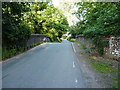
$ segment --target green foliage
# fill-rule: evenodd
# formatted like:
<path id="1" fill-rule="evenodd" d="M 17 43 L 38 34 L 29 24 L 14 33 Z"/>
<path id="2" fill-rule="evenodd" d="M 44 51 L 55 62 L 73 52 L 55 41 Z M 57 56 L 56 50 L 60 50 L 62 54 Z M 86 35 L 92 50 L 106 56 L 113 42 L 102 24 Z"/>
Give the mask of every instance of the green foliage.
<path id="1" fill-rule="evenodd" d="M 91 62 L 91 63 L 96 70 L 102 73 L 114 72 L 118 72 L 118 70 L 109 66 L 106 64 L 101 62 L 95 61 L 93 62 Z"/>
<path id="2" fill-rule="evenodd" d="M 59 37 L 57 41 L 59 42 L 63 42 L 62 41 Z"/>
<path id="3" fill-rule="evenodd" d="M 48 2 L 2 2 L 2 38 L 2 47 L 7 49 L 3 49 L 3 58 L 6 57 L 13 55 L 16 53 L 20 52 L 18 51 L 22 51 L 24 50 L 20 48 L 25 48 L 28 38 L 29 40 L 30 35 L 34 33 L 35 34 L 42 34 L 46 35 L 50 37 L 52 41 L 56 41 L 60 42 L 62 40 L 58 39 L 61 38 L 62 35 L 67 32 L 68 27 L 69 29 L 68 23 L 66 18 L 61 12 L 61 11 L 56 8 Z M 36 45 L 32 45 L 31 47 L 38 45 L 39 44 L 34 44 Z"/>
<path id="4" fill-rule="evenodd" d="M 114 36 L 120 35 L 120 25 L 119 21 L 120 19 L 119 14 L 119 10 L 118 10 L 120 3 L 120 2 L 113 3 L 111 2 L 93 2 L 89 3 L 91 2 L 87 3 L 89 2 L 86 2 L 82 3 L 78 3 L 78 6 L 80 6 L 77 13 L 76 14 L 78 17 L 79 19 L 81 15 L 82 18 L 83 16 L 83 21 L 82 19 L 79 23 L 81 24 L 78 24 L 78 27 L 80 27 L 80 29 L 84 29 L 85 30 L 82 30 L 84 34 L 91 37 L 97 35 L 95 36 L 99 35 L 104 36 L 116 35 Z M 83 27 L 84 24 L 84 28 Z"/>
<path id="5" fill-rule="evenodd" d="M 94 69 L 98 72 L 103 73 L 108 73 L 112 75 L 113 76 L 112 80 L 116 82 L 109 88 L 118 88 L 119 86 L 118 78 L 118 74 L 120 74 L 120 70 L 119 70 L 115 68 L 110 66 L 109 64 L 105 63 L 104 63 L 100 61 L 91 60 L 90 64 L 91 64 Z"/>
<path id="6" fill-rule="evenodd" d="M 97 48 L 99 54 L 102 55 L 104 54 L 104 47 L 108 46 L 109 45 L 109 41 L 107 40 L 101 40 L 101 36 L 97 36 L 92 38 L 92 42 L 94 43 L 96 48 Z"/>
<path id="7" fill-rule="evenodd" d="M 32 48 L 43 43 L 44 42 L 39 42 L 41 43 L 37 43 L 30 45 L 30 48 Z"/>
<path id="8" fill-rule="evenodd" d="M 97 47 L 99 53 L 102 54 L 104 53 L 104 45 L 106 43 L 101 40 L 102 37 L 111 36 L 119 36 L 120 34 L 120 22 L 119 24 L 120 17 L 119 12 L 120 14 L 119 8 L 120 10 L 120 2 L 113 2 L 115 3 L 111 2 L 80 2 L 76 4 L 78 6 L 78 10 L 79 11 L 75 12 L 75 14 L 80 21 L 76 24 L 77 25 L 71 28 L 73 28 L 71 32 L 73 37 L 75 37 L 77 35 L 82 34 L 86 37 L 91 39 L 96 46 L 96 49 Z"/>
<path id="9" fill-rule="evenodd" d="M 5 48 L 4 51 L 2 48 L 2 58 L 9 57 L 10 56 L 9 53 L 10 55 L 9 50 L 8 52 Z"/>
<path id="10" fill-rule="evenodd" d="M 62 36 L 63 39 L 66 39 L 68 37 L 66 36 Z"/>
<path id="11" fill-rule="evenodd" d="M 24 46 L 31 33 L 30 29 L 26 26 L 28 25 L 23 24 L 21 20 L 21 18 L 23 15 L 22 13 L 27 11 L 29 9 L 25 6 L 27 6 L 27 3 L 24 3 L 20 2 L 22 3 L 14 2 L 15 3 L 7 2 L 3 2 L 2 5 L 3 6 L 2 9 L 2 15 L 3 13 L 2 17 L 3 21 L 2 22 L 2 30 L 3 28 L 2 34 L 3 32 L 2 37 L 3 42 L 2 40 L 3 47 L 15 47 Z"/>
<path id="12" fill-rule="evenodd" d="M 76 42 L 76 40 L 69 39 L 71 40 L 68 41 L 72 42 Z"/>
<path id="13" fill-rule="evenodd" d="M 91 48 L 87 48 L 86 51 L 88 53 L 95 53 L 95 48 L 93 47 L 89 47 Z"/>
<path id="14" fill-rule="evenodd" d="M 54 41 L 56 41 L 58 36 L 60 39 L 62 35 L 66 32 L 68 27 L 68 23 L 66 17 L 60 12 L 61 11 L 51 5 L 48 5 L 45 3 L 47 2 L 38 2 L 40 3 L 35 3 L 31 5 L 31 11 L 26 13 L 27 17 L 24 17 L 25 22 L 25 24 L 27 20 L 27 24 L 28 22 L 30 26 L 33 30 L 31 31 L 34 33 L 40 34 L 44 34 L 50 37 L 52 37 L 50 38 Z M 37 7 L 38 5 L 40 6 L 44 4 L 47 5 L 47 6 L 46 6 L 42 9 L 38 9 L 41 7 L 39 7 L 36 9 L 34 9 L 36 5 Z"/>
<path id="15" fill-rule="evenodd" d="M 81 49 L 87 49 L 86 45 L 82 43 L 79 43 L 80 50 Z"/>
<path id="16" fill-rule="evenodd" d="M 24 50 L 23 48 L 25 45 L 31 33 L 30 28 L 28 28 L 28 26 L 22 22 L 21 18 L 23 17 L 23 13 L 29 11 L 29 9 L 30 8 L 26 7 L 30 5 L 28 3 L 18 2 L 3 2 L 2 5 L 2 30 L 3 30 L 2 33 L 2 58 L 7 58 L 12 56 L 18 53 L 23 51 Z"/>
<path id="17" fill-rule="evenodd" d="M 17 50 L 15 49 L 11 49 L 3 48 L 2 51 L 2 58 L 5 59 L 3 58 L 8 58 L 16 54 L 17 52 Z M 20 51 L 20 48 L 19 49 Z"/>

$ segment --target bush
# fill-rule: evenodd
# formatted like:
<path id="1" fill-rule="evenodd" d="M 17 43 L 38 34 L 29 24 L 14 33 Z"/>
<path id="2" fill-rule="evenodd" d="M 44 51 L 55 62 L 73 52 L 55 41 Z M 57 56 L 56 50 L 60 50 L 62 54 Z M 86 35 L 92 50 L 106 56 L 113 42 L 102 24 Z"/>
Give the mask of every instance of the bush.
<path id="1" fill-rule="evenodd" d="M 82 43 L 79 43 L 80 49 L 87 49 L 86 45 Z"/>
<path id="2" fill-rule="evenodd" d="M 13 55 L 15 55 L 17 53 L 16 49 L 9 49 L 3 48 L 2 51 L 2 59 L 10 57 Z"/>

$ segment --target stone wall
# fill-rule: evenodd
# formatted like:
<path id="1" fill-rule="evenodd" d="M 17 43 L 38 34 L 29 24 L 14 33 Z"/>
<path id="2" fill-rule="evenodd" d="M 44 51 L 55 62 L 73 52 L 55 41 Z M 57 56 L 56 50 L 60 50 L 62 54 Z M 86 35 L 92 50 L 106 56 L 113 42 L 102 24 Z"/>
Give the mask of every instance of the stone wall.
<path id="1" fill-rule="evenodd" d="M 26 49 L 30 48 L 30 46 L 36 43 L 40 43 L 46 41 L 51 41 L 50 37 L 49 37 L 45 35 L 36 34 L 32 34 L 28 40 L 26 45 Z"/>
<path id="2" fill-rule="evenodd" d="M 91 47 L 95 46 L 94 45 L 90 39 L 86 39 L 83 35 L 78 35 L 77 37 L 76 35 L 76 40 L 81 43 L 85 44 L 87 48 Z"/>
<path id="3" fill-rule="evenodd" d="M 114 55 L 114 56 L 119 58 L 120 56 L 120 37 L 110 37 L 109 44 L 109 53 L 113 55 Z"/>
<path id="4" fill-rule="evenodd" d="M 101 39 L 104 40 L 108 40 L 109 42 L 109 46 L 108 47 L 104 47 L 105 55 L 106 56 L 111 58 L 120 59 L 120 37 L 108 37 L 106 38 Z M 90 39 L 86 39 L 83 35 L 78 35 L 77 37 L 76 35 L 76 40 L 81 43 L 85 44 L 87 48 L 94 47 L 94 45 L 91 41 Z"/>

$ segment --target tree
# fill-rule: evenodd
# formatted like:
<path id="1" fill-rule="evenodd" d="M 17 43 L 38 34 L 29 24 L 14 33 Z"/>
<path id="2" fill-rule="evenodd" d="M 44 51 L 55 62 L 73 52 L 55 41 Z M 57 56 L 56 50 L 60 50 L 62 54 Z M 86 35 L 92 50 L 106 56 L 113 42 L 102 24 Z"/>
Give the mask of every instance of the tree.
<path id="1" fill-rule="evenodd" d="M 18 2 L 3 2 L 2 5 L 2 29 L 3 29 L 2 34 L 3 32 L 2 37 L 2 41 L 3 47 L 7 47 L 11 48 L 9 47 L 13 48 L 15 47 L 24 46 L 25 44 L 27 39 L 29 38 L 30 34 L 30 30 L 27 26 L 23 24 L 21 18 L 23 15 L 23 13 L 29 11 L 29 9 L 30 8 L 26 7 L 30 5 L 28 3 Z"/>
<path id="2" fill-rule="evenodd" d="M 44 4 L 45 6 L 47 6 L 41 9 L 37 8 L 38 9 L 34 9 L 36 8 L 36 4 L 37 4 L 38 7 L 39 5 L 39 3 L 33 3 L 31 5 L 31 11 L 26 13 L 26 17 L 22 18 L 24 19 L 24 23 L 27 23 L 25 24 L 29 23 L 29 26 L 33 29 L 33 33 L 42 34 L 44 34 L 50 37 L 52 37 L 50 38 L 54 41 L 58 40 L 57 39 L 58 36 L 60 38 L 67 30 L 68 23 L 66 17 L 59 11 L 61 10 L 59 10 L 52 5 L 46 5 L 47 4 L 41 3 Z"/>
<path id="3" fill-rule="evenodd" d="M 119 24 L 120 17 L 119 13 L 120 13 L 119 9 L 120 7 L 120 2 L 113 2 L 115 3 L 111 2 L 79 2 L 78 4 L 77 2 L 78 9 L 79 10 L 75 13 L 78 19 L 80 20 L 75 27 L 76 29 L 76 31 L 72 33 L 74 33 L 76 35 L 82 34 L 86 37 L 91 39 L 96 46 L 98 50 L 102 55 L 104 50 L 103 48 L 104 46 L 103 40 L 102 42 L 101 37 L 115 36 L 119 36 L 120 34 L 120 22 Z"/>
<path id="4" fill-rule="evenodd" d="M 78 11 L 76 13 L 77 17 L 80 18 L 82 17 L 83 20 L 80 20 L 81 24 L 77 26 L 83 29 L 80 30 L 84 31 L 83 32 L 83 34 L 89 35 L 88 36 L 96 35 L 109 36 L 113 35 L 115 36 L 120 35 L 120 26 L 119 21 L 120 17 L 119 16 L 119 12 L 118 7 L 119 9 L 119 4 L 118 2 L 114 3 L 110 2 L 85 2 L 83 3 L 77 3 L 77 4 L 79 7 Z M 90 34 L 86 34 L 88 32 L 92 32 L 91 35 Z M 81 27 L 84 25 L 86 26 L 83 28 Z M 83 22 L 84 24 L 82 24 Z"/>

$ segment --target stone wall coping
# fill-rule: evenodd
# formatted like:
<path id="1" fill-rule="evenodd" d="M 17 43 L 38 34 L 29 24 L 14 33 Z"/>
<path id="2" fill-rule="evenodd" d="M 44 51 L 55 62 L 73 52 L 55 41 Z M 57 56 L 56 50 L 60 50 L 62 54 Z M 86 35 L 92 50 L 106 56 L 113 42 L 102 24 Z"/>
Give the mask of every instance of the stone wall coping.
<path id="1" fill-rule="evenodd" d="M 84 37 L 84 35 L 82 33 L 81 35 L 77 35 L 76 38 L 80 37 Z"/>

